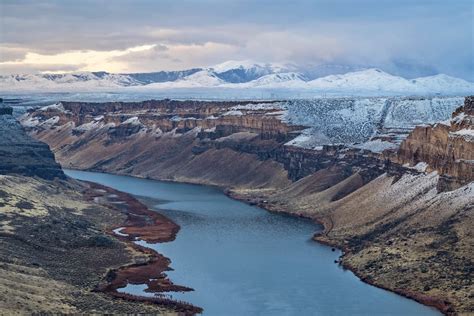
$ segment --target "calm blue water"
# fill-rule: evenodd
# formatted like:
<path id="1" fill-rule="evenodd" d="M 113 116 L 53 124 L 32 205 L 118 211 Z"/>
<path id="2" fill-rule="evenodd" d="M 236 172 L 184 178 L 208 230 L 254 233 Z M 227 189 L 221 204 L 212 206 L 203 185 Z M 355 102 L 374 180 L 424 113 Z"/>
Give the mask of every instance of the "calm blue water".
<path id="1" fill-rule="evenodd" d="M 66 174 L 74 178 L 96 182 L 137 196 L 150 207 L 164 214 L 179 224 L 181 228 L 175 241 L 167 243 L 148 245 L 171 259 L 173 270 L 167 274 L 174 283 L 191 287 L 196 291 L 181 293 L 171 293 L 172 297 L 190 302 L 204 308 L 204 315 L 428 315 L 440 315 L 437 311 L 392 293 L 368 285 L 360 281 L 352 272 L 344 270 L 333 262 L 340 256 L 340 252 L 314 242 L 310 238 L 320 227 L 310 221 L 269 213 L 263 210 L 229 198 L 216 188 L 203 186 L 163 182 L 106 174 L 67 170 Z M 126 290 L 136 294 L 143 294 L 143 285 L 128 286 Z"/>

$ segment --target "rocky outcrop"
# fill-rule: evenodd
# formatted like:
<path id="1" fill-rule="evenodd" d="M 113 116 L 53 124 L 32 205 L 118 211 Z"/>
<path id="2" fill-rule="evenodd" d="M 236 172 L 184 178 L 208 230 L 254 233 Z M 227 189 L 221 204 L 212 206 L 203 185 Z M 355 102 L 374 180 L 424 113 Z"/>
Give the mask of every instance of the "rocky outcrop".
<path id="1" fill-rule="evenodd" d="M 459 107 L 453 114 L 451 120 L 433 125 L 421 126 L 416 127 L 415 129 L 401 145 L 398 154 L 398 161 L 402 164 L 407 163 L 411 165 L 415 165 L 419 163 L 426 163 L 428 171 L 438 171 L 441 176 L 438 187 L 439 191 L 453 190 L 474 180 L 474 97 L 467 97 L 463 106 Z"/>
<path id="2" fill-rule="evenodd" d="M 27 135 L 23 128 L 12 115 L 12 107 L 1 107 L 0 112 L 0 174 L 17 174 L 29 176 L 37 176 L 45 179 L 66 178 L 59 164 L 56 162 L 53 154 L 46 143 L 38 141 Z"/>
<path id="3" fill-rule="evenodd" d="M 0 115 L 12 115 L 13 113 L 13 108 L 11 107 L 0 107 Z"/>

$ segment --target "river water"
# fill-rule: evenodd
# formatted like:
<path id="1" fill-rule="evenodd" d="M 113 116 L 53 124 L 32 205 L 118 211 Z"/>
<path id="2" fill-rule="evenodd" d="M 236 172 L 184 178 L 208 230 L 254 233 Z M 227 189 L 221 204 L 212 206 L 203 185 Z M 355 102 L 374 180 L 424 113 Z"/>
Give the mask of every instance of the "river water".
<path id="1" fill-rule="evenodd" d="M 167 272 L 170 279 L 176 284 L 192 287 L 195 291 L 182 293 L 169 293 L 174 298 L 183 300 L 204 308 L 204 315 L 427 315 L 440 315 L 437 311 L 395 294 L 363 283 L 351 272 L 343 269 L 335 263 L 341 253 L 311 240 L 311 236 L 322 227 L 308 220 L 270 213 L 259 208 L 231 199 L 214 187 L 166 182 L 91 172 L 66 170 L 66 174 L 75 178 L 99 183 L 134 195 L 151 208 L 165 215 L 180 225 L 181 229 L 173 242 L 147 245 L 171 259 L 173 271 Z M 142 285 L 130 285 L 122 291 L 140 295 L 144 294 Z"/>

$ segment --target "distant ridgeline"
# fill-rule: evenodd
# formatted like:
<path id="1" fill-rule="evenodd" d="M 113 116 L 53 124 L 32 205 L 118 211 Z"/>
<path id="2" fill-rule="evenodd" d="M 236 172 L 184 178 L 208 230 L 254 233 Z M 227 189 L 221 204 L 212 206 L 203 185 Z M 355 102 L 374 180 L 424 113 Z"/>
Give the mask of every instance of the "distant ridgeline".
<path id="1" fill-rule="evenodd" d="M 50 150 L 48 145 L 32 138 L 26 134 L 23 128 L 16 119 L 12 116 L 13 112 L 12 107 L 6 106 L 0 104 L 0 175 L 11 174 L 17 174 L 29 176 L 37 176 L 45 179 L 66 178 L 60 166 L 55 160 L 53 153 Z"/>

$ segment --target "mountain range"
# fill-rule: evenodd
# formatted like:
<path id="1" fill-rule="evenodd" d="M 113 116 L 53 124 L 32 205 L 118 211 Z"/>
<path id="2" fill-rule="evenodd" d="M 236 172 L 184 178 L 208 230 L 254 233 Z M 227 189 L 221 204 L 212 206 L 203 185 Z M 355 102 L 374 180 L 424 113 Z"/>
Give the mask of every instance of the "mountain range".
<path id="1" fill-rule="evenodd" d="M 109 91 L 121 90 L 134 91 L 147 91 L 169 89 L 199 88 L 260 89 L 282 89 L 312 91 L 316 93 L 339 93 L 346 94 L 364 92 L 368 94 L 463 94 L 474 92 L 474 83 L 458 78 L 442 74 L 411 79 L 393 75 L 377 68 L 366 68 L 354 66 L 336 65 L 324 65 L 305 70 L 293 65 L 287 65 L 264 63 L 258 63 L 250 61 L 229 61 L 211 67 L 190 69 L 177 71 L 164 71 L 145 73 L 132 73 L 116 74 L 105 72 L 90 72 L 55 74 L 16 74 L 0 76 L 0 90 L 8 92 L 23 91 L 44 91 L 48 92 Z"/>

